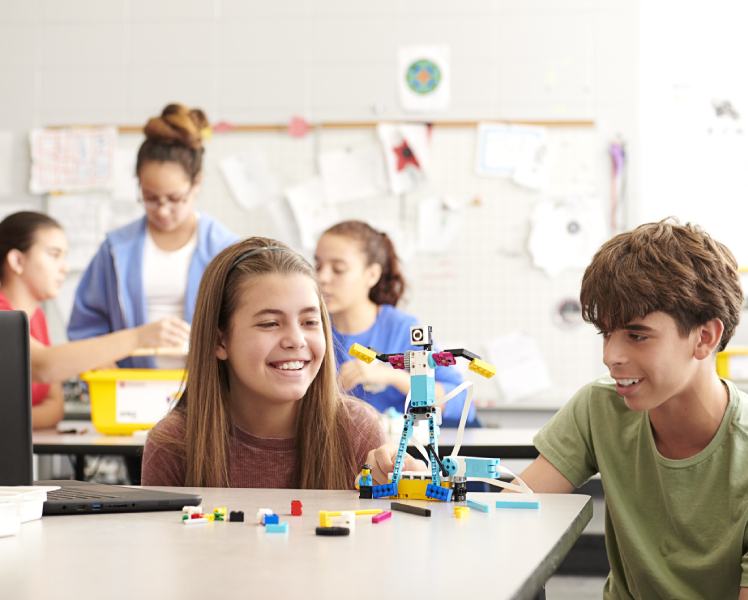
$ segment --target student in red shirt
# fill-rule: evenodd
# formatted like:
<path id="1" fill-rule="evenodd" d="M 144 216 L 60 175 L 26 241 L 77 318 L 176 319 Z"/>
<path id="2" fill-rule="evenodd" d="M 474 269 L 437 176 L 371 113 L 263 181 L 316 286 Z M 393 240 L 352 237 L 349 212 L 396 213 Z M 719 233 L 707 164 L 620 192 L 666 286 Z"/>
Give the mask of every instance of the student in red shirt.
<path id="1" fill-rule="evenodd" d="M 52 427 L 61 420 L 64 410 L 61 382 L 77 375 L 81 372 L 109 364 L 128 356 L 134 350 L 141 347 L 180 346 L 187 338 L 190 330 L 177 319 L 167 319 L 137 328 L 125 330 L 91 339 L 50 347 L 46 318 L 40 302 L 55 298 L 69 270 L 65 257 L 68 245 L 66 237 L 58 222 L 43 214 L 25 211 L 10 215 L 0 223 L 0 310 L 23 310 L 28 314 L 30 323 L 32 375 L 32 422 L 35 429 Z"/>

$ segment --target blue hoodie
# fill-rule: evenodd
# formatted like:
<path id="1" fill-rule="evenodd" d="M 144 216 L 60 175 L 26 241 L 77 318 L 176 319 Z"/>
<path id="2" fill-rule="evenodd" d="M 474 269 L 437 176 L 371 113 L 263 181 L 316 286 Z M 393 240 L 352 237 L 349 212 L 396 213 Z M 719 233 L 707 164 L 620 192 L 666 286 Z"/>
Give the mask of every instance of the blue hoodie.
<path id="1" fill-rule="evenodd" d="M 146 324 L 146 303 L 143 282 L 142 263 L 147 221 L 145 217 L 107 234 L 106 238 L 85 272 L 78 286 L 67 333 L 70 341 L 94 337 Z M 198 224 L 198 244 L 191 260 L 185 297 L 185 320 L 191 324 L 199 285 L 204 270 L 214 257 L 224 249 L 240 239 L 217 220 L 201 212 Z M 123 368 L 155 368 L 153 357 L 132 357 L 119 361 L 118 365 Z"/>

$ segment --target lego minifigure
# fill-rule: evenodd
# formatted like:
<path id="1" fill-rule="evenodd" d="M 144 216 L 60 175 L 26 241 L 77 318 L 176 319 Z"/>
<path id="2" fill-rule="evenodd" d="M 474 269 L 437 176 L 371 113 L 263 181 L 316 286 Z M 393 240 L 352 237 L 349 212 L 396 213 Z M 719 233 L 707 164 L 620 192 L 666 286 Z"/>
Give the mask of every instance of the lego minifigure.
<path id="1" fill-rule="evenodd" d="M 362 468 L 360 479 L 358 485 L 361 499 L 372 499 L 372 488 L 373 484 L 371 474 L 371 468 L 369 464 L 364 464 Z"/>

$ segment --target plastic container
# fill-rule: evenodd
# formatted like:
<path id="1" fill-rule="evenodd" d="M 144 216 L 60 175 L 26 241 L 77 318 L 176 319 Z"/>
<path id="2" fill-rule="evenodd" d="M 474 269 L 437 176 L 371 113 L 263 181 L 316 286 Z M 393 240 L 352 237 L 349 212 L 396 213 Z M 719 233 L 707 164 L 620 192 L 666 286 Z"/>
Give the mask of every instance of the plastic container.
<path id="1" fill-rule="evenodd" d="M 14 535 L 22 523 L 41 518 L 43 510 L 43 505 L 47 498 L 47 492 L 58 489 L 60 486 L 5 486 L 0 488 L 0 537 Z"/>
<path id="2" fill-rule="evenodd" d="M 113 369 L 84 372 L 80 377 L 88 384 L 91 408 L 91 417 L 94 427 L 100 432 L 107 435 L 130 435 L 139 430 L 150 429 L 169 412 L 178 396 L 185 370 Z"/>

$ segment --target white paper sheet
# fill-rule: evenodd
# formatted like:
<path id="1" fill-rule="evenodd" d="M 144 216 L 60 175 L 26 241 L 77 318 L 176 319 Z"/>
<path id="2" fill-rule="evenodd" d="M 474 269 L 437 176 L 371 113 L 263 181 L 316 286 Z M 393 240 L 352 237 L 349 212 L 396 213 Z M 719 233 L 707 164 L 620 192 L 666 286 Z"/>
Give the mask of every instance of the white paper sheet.
<path id="1" fill-rule="evenodd" d="M 583 269 L 587 267 L 595 253 L 606 239 L 606 232 L 601 200 L 597 198 L 582 197 L 557 200 L 545 200 L 538 203 L 534 210 L 531 222 L 531 232 L 527 247 L 533 259 L 534 265 L 550 276 L 555 276 L 566 269 L 573 268 Z"/>
<path id="2" fill-rule="evenodd" d="M 139 181 L 135 173 L 137 158 L 137 150 L 117 148 L 114 155 L 114 187 L 112 193 L 112 197 L 116 200 L 121 200 L 133 202 L 137 201 Z"/>
<path id="3" fill-rule="evenodd" d="M 501 124 L 497 123 L 480 123 L 478 127 L 477 140 L 477 159 L 476 172 L 480 175 L 499 177 L 512 177 L 518 164 L 524 159 L 526 161 L 529 156 L 542 145 L 547 144 L 547 128 L 539 127 Z"/>
<path id="4" fill-rule="evenodd" d="M 511 403 L 544 391 L 551 388 L 552 382 L 545 362 L 534 339 L 526 333 L 518 332 L 491 341 L 486 346 L 488 362 L 496 367 L 497 371 L 495 379 L 506 403 Z"/>
<path id="5" fill-rule="evenodd" d="M 333 204 L 348 201 L 380 196 L 388 193 L 388 184 L 385 169 L 383 152 L 380 146 L 376 144 L 369 144 L 346 150 L 338 150 L 322 153 L 319 157 L 320 172 L 328 201 Z"/>
<path id="6" fill-rule="evenodd" d="M 259 150 L 251 148 L 240 153 L 229 156 L 220 161 L 219 167 L 234 199 L 245 210 L 250 211 L 276 199 L 280 196 L 280 190 L 269 170 L 264 156 Z"/>
<path id="7" fill-rule="evenodd" d="M 399 195 L 415 190 L 420 184 L 426 180 L 430 162 L 430 132 L 428 126 L 417 124 L 401 124 L 381 123 L 376 127 L 382 147 L 391 193 Z"/>
<path id="8" fill-rule="evenodd" d="M 30 183 L 30 190 L 33 195 L 53 191 L 78 191 L 94 189 L 111 189 L 115 183 L 114 167 L 117 138 L 117 129 L 112 127 L 88 128 L 55 130 L 35 129 L 31 131 L 30 137 L 32 161 Z"/>
<path id="9" fill-rule="evenodd" d="M 275 237 L 297 251 L 302 250 L 301 238 L 299 228 L 289 202 L 286 198 L 282 197 L 269 203 L 265 207 L 276 230 Z"/>
<path id="10" fill-rule="evenodd" d="M 314 249 L 318 238 L 325 230 L 340 220 L 336 209 L 327 203 L 321 178 L 316 177 L 300 185 L 286 190 L 286 195 L 297 224 L 299 230 L 302 247 L 308 250 Z"/>
<path id="11" fill-rule="evenodd" d="M 450 100 L 450 55 L 449 46 L 445 45 L 405 46 L 399 49 L 397 78 L 400 101 L 403 110 L 415 112 L 440 111 L 449 108 Z"/>
<path id="12" fill-rule="evenodd" d="M 0 131 L 0 196 L 6 196 L 10 195 L 12 188 L 12 173 L 13 159 L 12 152 L 13 136 L 12 132 L 6 131 Z"/>
<path id="13" fill-rule="evenodd" d="M 51 196 L 48 200 L 48 214 L 60 223 L 67 236 L 68 244 L 67 262 L 72 271 L 81 271 L 85 269 L 98 249 L 101 239 L 99 216 L 99 198 L 95 195 L 64 195 L 60 196 Z"/>
<path id="14" fill-rule="evenodd" d="M 448 198 L 432 197 L 419 201 L 418 208 L 418 251 L 435 254 L 444 254 L 449 252 L 455 239 L 459 233 L 462 223 L 462 207 L 454 201 Z"/>
<path id="15" fill-rule="evenodd" d="M 537 144 L 526 144 L 518 159 L 513 175 L 512 180 L 517 184 L 532 190 L 541 191 L 546 190 L 548 186 L 553 157 L 553 152 L 546 138 Z"/>

